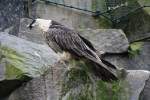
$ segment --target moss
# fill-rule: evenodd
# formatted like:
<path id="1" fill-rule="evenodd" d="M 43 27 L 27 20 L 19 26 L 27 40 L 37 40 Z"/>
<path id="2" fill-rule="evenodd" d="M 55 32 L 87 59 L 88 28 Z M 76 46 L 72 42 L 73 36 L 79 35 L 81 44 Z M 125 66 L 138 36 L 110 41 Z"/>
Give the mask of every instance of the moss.
<path id="1" fill-rule="evenodd" d="M 22 55 L 18 53 L 14 50 L 7 47 L 1 46 L 0 49 L 1 49 L 1 53 L 5 59 L 9 62 L 13 63 L 15 65 L 23 65 L 21 64 L 25 61 L 25 57 Z"/>
<path id="2" fill-rule="evenodd" d="M 6 67 L 6 71 L 5 75 L 6 79 L 10 80 L 11 79 L 19 79 L 22 74 L 22 71 L 16 68 L 12 65 L 11 64 L 7 64 Z"/>
<path id="3" fill-rule="evenodd" d="M 127 82 L 126 82 L 122 80 L 116 82 L 108 83 L 100 80 L 98 81 L 97 82 L 97 92 L 96 90 L 97 94 L 97 97 L 95 98 L 100 98 L 96 100 L 128 100 L 129 98 L 128 90 L 125 89 L 126 85 Z"/>
<path id="4" fill-rule="evenodd" d="M 129 52 L 129 57 L 135 57 L 135 56 L 140 54 L 140 51 L 143 45 L 143 42 L 135 42 L 131 44 L 130 45 L 128 52 Z"/>
<path id="5" fill-rule="evenodd" d="M 112 27 L 112 22 L 109 20 L 101 16 L 97 18 L 95 18 L 95 19 L 98 24 L 98 26 L 102 29 L 108 29 Z"/>
<path id="6" fill-rule="evenodd" d="M 8 48 L 9 47 L 0 46 L 1 57 L 3 57 L 1 60 L 1 62 L 4 62 L 6 67 L 6 71 L 5 73 L 6 79 L 20 79 L 24 76 L 23 73 L 19 68 L 23 68 L 24 63 L 25 59 L 24 56 L 23 56 L 15 51 L 15 50 Z"/>
<path id="7" fill-rule="evenodd" d="M 94 74 L 92 73 L 91 68 L 92 66 L 88 64 L 86 64 L 82 61 L 71 61 L 70 65 L 68 66 L 74 66 L 67 71 L 64 77 L 62 84 L 62 94 L 60 100 L 128 100 L 129 95 L 128 93 L 128 89 L 124 88 L 128 85 L 127 84 L 126 82 L 122 80 L 114 82 L 108 83 L 96 78 Z"/>

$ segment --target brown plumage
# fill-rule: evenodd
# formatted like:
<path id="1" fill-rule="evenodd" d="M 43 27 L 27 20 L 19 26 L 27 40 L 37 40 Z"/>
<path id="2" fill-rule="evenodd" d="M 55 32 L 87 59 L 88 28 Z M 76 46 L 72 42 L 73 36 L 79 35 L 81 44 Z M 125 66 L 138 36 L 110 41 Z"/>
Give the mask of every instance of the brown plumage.
<path id="1" fill-rule="evenodd" d="M 117 80 L 116 67 L 104 60 L 101 60 L 97 53 L 95 48 L 93 47 L 92 43 L 80 35 L 79 34 L 79 33 L 60 24 L 57 22 L 53 21 L 52 20 L 48 30 L 45 33 L 44 31 L 44 36 L 47 43 L 55 52 L 68 52 L 72 55 L 78 57 L 79 59 L 83 58 L 91 62 L 93 66 L 94 73 L 98 76 L 101 77 L 102 80 L 108 81 L 113 80 Z"/>

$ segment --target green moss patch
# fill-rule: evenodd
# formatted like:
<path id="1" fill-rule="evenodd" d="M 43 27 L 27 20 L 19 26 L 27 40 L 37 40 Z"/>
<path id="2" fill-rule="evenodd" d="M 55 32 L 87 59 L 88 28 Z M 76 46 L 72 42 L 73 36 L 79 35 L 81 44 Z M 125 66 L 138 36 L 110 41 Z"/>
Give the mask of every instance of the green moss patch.
<path id="1" fill-rule="evenodd" d="M 23 73 L 20 68 L 23 68 L 25 59 L 22 55 L 18 53 L 14 50 L 3 46 L 0 46 L 1 60 L 2 60 L 1 62 L 5 63 L 6 70 L 5 73 L 5 78 L 8 79 L 19 79 L 23 77 L 24 76 Z"/>
<path id="2" fill-rule="evenodd" d="M 129 100 L 128 88 L 126 88 L 127 86 L 127 82 L 123 80 L 113 82 L 107 83 L 109 82 L 105 82 L 96 77 L 91 70 L 89 63 L 88 65 L 81 61 L 76 61 L 72 64 L 72 63 L 68 66 L 73 66 L 75 67 L 70 68 L 66 73 L 63 80 L 62 85 L 61 97 L 60 100 Z"/>
<path id="3" fill-rule="evenodd" d="M 140 54 L 140 50 L 142 49 L 143 43 L 144 42 L 135 42 L 131 44 L 130 43 L 129 51 L 128 49 L 129 55 L 129 57 L 135 57 L 135 56 Z"/>
<path id="4" fill-rule="evenodd" d="M 16 68 L 12 65 L 11 64 L 7 64 L 6 67 L 5 78 L 9 80 L 12 79 L 20 79 L 22 76 L 23 75 L 21 70 L 20 70 Z"/>

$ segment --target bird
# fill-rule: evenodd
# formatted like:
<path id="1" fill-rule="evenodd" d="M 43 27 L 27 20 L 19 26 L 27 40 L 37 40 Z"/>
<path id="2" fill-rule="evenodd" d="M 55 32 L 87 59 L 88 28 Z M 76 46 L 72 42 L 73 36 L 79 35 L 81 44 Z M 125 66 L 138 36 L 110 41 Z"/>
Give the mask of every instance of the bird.
<path id="1" fill-rule="evenodd" d="M 106 81 L 116 81 L 118 80 L 117 71 L 117 67 L 116 67 L 100 57 L 97 50 L 96 49 L 91 42 L 82 36 L 81 36 L 80 32 L 77 31 L 73 29 L 71 29 L 64 25 L 56 21 L 47 19 L 43 19 L 37 18 L 38 19 L 33 19 L 31 23 L 27 26 L 30 30 L 34 28 L 39 28 L 42 32 L 46 42 L 51 49 L 55 52 L 60 54 L 63 55 L 62 58 L 73 58 L 84 59 L 92 63 L 92 67 L 94 71 L 95 74 L 103 80 Z"/>

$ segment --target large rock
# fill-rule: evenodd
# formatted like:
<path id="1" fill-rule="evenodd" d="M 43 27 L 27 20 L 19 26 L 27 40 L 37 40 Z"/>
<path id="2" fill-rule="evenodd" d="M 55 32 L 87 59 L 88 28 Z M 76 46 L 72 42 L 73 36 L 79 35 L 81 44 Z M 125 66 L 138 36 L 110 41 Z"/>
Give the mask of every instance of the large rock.
<path id="1" fill-rule="evenodd" d="M 15 65 L 19 65 L 16 67 L 25 73 L 29 76 L 34 77 L 40 76 L 46 70 L 46 66 L 47 67 L 52 65 L 59 60 L 58 55 L 51 50 L 47 45 L 43 45 L 37 44 L 30 42 L 27 41 L 16 37 L 11 35 L 8 35 L 0 34 L 0 39 L 2 54 L 2 61 L 3 59 L 3 58 L 11 64 L 17 66 Z M 16 60 L 20 60 L 20 62 L 15 62 L 13 61 L 18 61 Z M 6 51 L 3 51 L 4 50 Z"/>
<path id="2" fill-rule="evenodd" d="M 149 100 L 150 96 L 149 92 L 150 90 L 150 78 L 149 78 L 146 83 L 144 88 L 142 92 L 139 100 Z"/>
<path id="3" fill-rule="evenodd" d="M 80 31 L 82 35 L 93 43 L 93 45 L 95 45 L 98 51 L 100 51 L 112 53 L 122 53 L 127 51 L 129 46 L 128 40 L 125 35 L 123 31 L 118 29 L 98 29 L 94 30 L 90 29 L 86 29 L 84 30 L 80 30 Z"/>
<path id="4" fill-rule="evenodd" d="M 98 79 L 91 73 L 90 66 L 81 61 L 73 62 L 75 61 L 70 61 L 70 63 L 58 63 L 59 58 L 50 48 L 44 45 L 38 44 L 33 43 L 7 34 L 1 33 L 0 36 L 0 40 L 1 46 L 0 44 L 1 54 L 1 61 L 4 63 L 1 63 L 1 72 L 5 75 L 1 75 L 1 85 L 0 90 L 1 94 L 5 93 L 4 95 L 8 94 L 12 91 L 17 87 L 21 85 L 22 82 L 17 83 L 23 78 L 19 76 L 25 75 L 34 78 L 17 89 L 8 97 L 8 100 L 57 100 L 60 98 L 64 100 L 68 98 L 72 98 L 72 100 L 78 100 L 82 98 L 86 100 L 93 100 L 91 99 L 99 100 L 99 98 L 103 100 L 104 98 L 110 100 L 111 98 L 123 100 L 137 100 L 143 96 L 140 95 L 145 85 L 149 84 L 144 82 L 149 79 L 150 72 L 146 71 L 131 70 L 127 71 L 128 74 L 124 76 L 124 78 L 117 82 L 109 83 L 104 82 Z M 7 89 L 10 83 L 13 88 L 14 89 L 10 88 L 9 92 L 1 92 Z M 144 96 L 148 92 L 148 88 L 145 94 L 144 91 Z M 67 69 L 66 65 L 71 67 Z"/>
<path id="5" fill-rule="evenodd" d="M 129 89 L 130 96 L 129 94 L 129 100 L 139 100 L 139 99 L 141 95 L 140 95 L 143 91 L 144 87 L 146 90 L 145 85 L 149 84 L 150 83 L 146 83 L 150 76 L 150 72 L 145 70 L 129 70 L 128 73 L 126 80 L 127 80 L 130 91 Z M 141 99 L 144 100 L 146 99 Z"/>
<path id="6" fill-rule="evenodd" d="M 113 54 L 115 55 L 106 55 L 104 58 L 116 66 L 121 67 L 132 70 L 139 70 L 137 69 L 144 70 L 150 70 L 149 66 L 150 64 L 149 60 L 150 58 L 150 54 L 149 56 L 150 52 L 150 47 L 149 42 L 146 42 L 142 43 L 137 43 L 141 45 L 140 46 L 138 53 L 133 55 L 129 53 L 117 55 Z"/>
<path id="7" fill-rule="evenodd" d="M 0 78 L 0 97 L 6 95 L 11 91 L 23 81 L 29 78 L 25 77 L 27 76 L 32 78 L 34 77 L 38 77 L 46 73 L 47 69 L 52 66 L 54 65 L 54 63 L 58 62 L 59 58 L 58 55 L 53 52 L 47 45 L 43 45 L 37 44 L 30 42 L 27 41 L 8 34 L 6 33 L 0 33 L 0 73 L 1 71 Z M 5 94 L 4 90 L 8 90 L 7 91 Z M 11 82 L 11 86 L 10 84 Z"/>
<path id="8" fill-rule="evenodd" d="M 67 92 L 62 99 L 63 100 L 69 100 L 66 98 L 73 98 L 70 100 L 79 100 L 82 98 L 84 98 L 84 100 L 105 100 L 109 100 L 113 98 L 116 100 L 139 100 L 141 97 L 140 93 L 144 90 L 142 89 L 147 89 L 149 88 L 144 88 L 145 84 L 147 85 L 149 84 L 145 82 L 149 79 L 150 73 L 150 72 L 142 70 L 130 70 L 129 69 L 128 74 L 124 81 L 123 80 L 118 82 L 111 83 L 107 83 L 97 80 L 92 80 L 93 83 L 89 83 L 87 80 L 84 84 L 83 86 L 82 81 L 86 81 L 84 80 L 81 79 L 85 76 L 82 76 L 78 77 L 80 79 L 75 79 L 77 78 L 75 75 L 72 81 L 72 79 L 69 79 L 70 83 L 66 83 L 66 85 L 70 84 L 74 85 L 70 88 L 66 88 L 61 86 L 66 86 L 61 84 L 61 81 L 65 81 L 63 77 L 62 76 L 62 72 L 64 72 L 64 70 L 61 66 L 62 69 L 61 69 L 57 67 L 53 69 L 55 74 L 53 77 L 51 72 L 50 72 L 45 76 L 40 77 L 32 80 L 22 86 L 10 95 L 9 99 L 7 100 L 59 100 L 60 97 L 61 99 L 61 94 L 62 90 L 60 89 L 65 89 L 63 90 L 64 94 L 67 89 L 68 89 L 69 92 Z M 147 91 L 143 93 L 147 94 L 150 92 L 149 89 L 148 91 Z M 92 87 L 86 87 L 89 85 L 85 85 L 88 84 Z M 88 90 L 83 90 L 87 88 L 88 88 L 90 89 Z M 99 90 L 96 91 L 94 90 L 95 88 Z M 55 76 L 57 73 L 57 79 L 56 76 Z M 95 93 L 94 95 L 92 94 L 94 92 Z M 146 99 L 142 99 L 140 100 L 144 100 Z M 112 85 L 112 89 L 111 87 Z"/>
<path id="9" fill-rule="evenodd" d="M 0 1 L 0 31 L 6 31 L 11 34 L 16 35 L 17 35 L 17 34 L 19 30 L 20 16 L 21 18 L 24 14 L 24 4 L 22 0 L 10 0 L 12 1 L 8 0 L 2 0 L 4 1 Z"/>
<path id="10" fill-rule="evenodd" d="M 10 95 L 8 100 L 58 100 L 58 99 L 60 95 L 60 91 L 61 85 L 59 84 L 61 80 L 62 82 L 63 77 L 62 77 L 64 70 L 65 67 L 61 64 L 62 65 L 58 64 L 56 65 L 58 66 L 53 67 L 52 66 L 50 70 L 48 70 L 48 73 L 40 77 L 32 79 L 32 80 L 27 83 L 23 85 L 18 89 L 15 91 Z"/>

